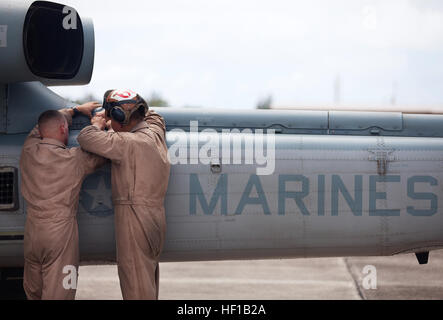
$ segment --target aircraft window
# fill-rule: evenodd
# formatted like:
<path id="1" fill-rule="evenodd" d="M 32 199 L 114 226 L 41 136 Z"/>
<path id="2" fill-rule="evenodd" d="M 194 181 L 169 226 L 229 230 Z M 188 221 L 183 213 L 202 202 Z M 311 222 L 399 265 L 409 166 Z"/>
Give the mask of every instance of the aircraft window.
<path id="1" fill-rule="evenodd" d="M 68 13 L 63 13 L 63 5 L 42 1 L 36 1 L 30 7 L 26 16 L 23 35 L 23 41 L 24 51 L 27 63 L 31 71 L 37 76 L 50 79 L 71 79 L 75 77 L 80 67 L 83 56 L 83 29 L 81 21 L 77 13 L 77 21 L 76 25 L 69 20 Z"/>
<path id="2" fill-rule="evenodd" d="M 4 167 L 0 169 L 0 211 L 14 211 L 18 209 L 18 197 L 17 174 L 17 169 L 12 167 Z"/>

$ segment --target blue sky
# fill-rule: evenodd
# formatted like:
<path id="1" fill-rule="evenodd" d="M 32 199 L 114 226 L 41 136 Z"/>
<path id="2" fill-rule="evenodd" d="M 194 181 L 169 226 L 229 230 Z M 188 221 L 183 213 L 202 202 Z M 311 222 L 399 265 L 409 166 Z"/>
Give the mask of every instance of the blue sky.
<path id="1" fill-rule="evenodd" d="M 261 98 L 272 95 L 274 106 L 307 105 L 331 105 L 334 101 L 334 83 L 340 78 L 340 100 L 343 105 L 389 105 L 394 93 L 397 105 L 443 105 L 443 0 L 304 0 L 210 0 L 165 0 L 159 1 L 125 0 L 69 0 L 63 2 L 76 8 L 80 15 L 92 17 L 95 25 L 96 55 L 93 78 L 88 86 L 54 87 L 54 91 L 68 98 L 81 97 L 90 92 L 99 97 L 109 88 L 130 88 L 147 97 L 154 90 L 167 99 L 171 106 L 180 107 L 188 105 L 216 108 L 254 108 Z"/>

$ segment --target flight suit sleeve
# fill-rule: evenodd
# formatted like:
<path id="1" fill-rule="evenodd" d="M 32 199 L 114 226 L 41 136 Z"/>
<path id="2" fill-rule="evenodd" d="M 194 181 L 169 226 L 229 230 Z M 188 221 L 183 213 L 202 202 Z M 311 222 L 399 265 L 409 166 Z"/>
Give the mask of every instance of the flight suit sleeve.
<path id="1" fill-rule="evenodd" d="M 125 155 L 125 146 L 126 144 L 122 136 L 122 133 L 114 132 L 105 132 L 94 126 L 90 125 L 82 129 L 77 138 L 79 144 L 84 150 L 109 159 L 113 161 L 120 161 Z"/>
<path id="2" fill-rule="evenodd" d="M 33 143 L 38 142 L 40 141 L 42 137 L 41 137 L 38 125 L 36 125 L 31 131 L 28 135 L 24 143 L 24 146 L 29 145 Z"/>
<path id="3" fill-rule="evenodd" d="M 106 163 L 107 159 L 79 148 L 75 151 L 78 152 L 78 164 L 83 170 L 85 175 L 89 175 L 102 166 Z M 72 117 L 71 113 L 69 109 L 63 109 L 59 110 L 66 118 L 70 127 L 72 124 Z"/>
<path id="4" fill-rule="evenodd" d="M 162 116 L 161 116 L 154 111 L 153 110 L 149 110 L 146 114 L 145 119 L 144 119 L 148 124 L 148 128 L 159 135 L 164 138 L 165 136 L 166 129 L 165 122 Z"/>
<path id="5" fill-rule="evenodd" d="M 66 108 L 59 110 L 58 111 L 64 115 L 68 123 L 69 128 L 72 124 L 72 119 L 71 110 Z"/>
<path id="6" fill-rule="evenodd" d="M 78 153 L 77 159 L 78 163 L 78 166 L 82 168 L 84 173 L 84 175 L 88 175 L 92 173 L 97 169 L 103 166 L 108 160 L 105 158 L 91 153 L 87 151 L 85 151 L 80 148 L 79 147 L 77 151 Z"/>

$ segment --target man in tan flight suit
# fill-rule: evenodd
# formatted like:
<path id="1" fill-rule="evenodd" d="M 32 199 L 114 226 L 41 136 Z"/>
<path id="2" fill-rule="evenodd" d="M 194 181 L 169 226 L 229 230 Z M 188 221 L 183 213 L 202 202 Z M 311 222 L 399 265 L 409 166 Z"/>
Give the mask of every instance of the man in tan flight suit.
<path id="1" fill-rule="evenodd" d="M 112 160 L 112 190 L 115 218 L 115 225 L 118 271 L 122 293 L 124 299 L 158 299 L 159 281 L 159 256 L 163 247 L 166 229 L 164 199 L 168 184 L 170 166 L 167 154 L 168 150 L 165 141 L 165 123 L 161 116 L 152 111 L 148 111 L 148 104 L 136 93 L 129 90 L 109 90 L 105 95 L 103 107 L 106 111 L 106 117 L 95 116 L 91 121 L 92 125 L 84 128 L 80 133 L 77 138 L 81 148 Z M 113 130 L 103 131 L 109 117 Z"/>
<path id="2" fill-rule="evenodd" d="M 27 212 L 24 241 L 24 281 L 23 285 L 28 299 L 75 299 L 79 259 L 78 227 L 76 217 L 79 199 L 79 194 L 83 179 L 101 165 L 105 163 L 105 159 L 84 151 L 80 148 L 66 148 L 69 132 L 68 126 L 72 121 L 72 116 L 79 112 L 89 116 L 94 109 L 101 105 L 97 103 L 91 102 L 72 109 L 52 110 L 42 113 L 39 118 L 38 124 L 31 132 L 25 141 L 20 159 L 21 181 L 21 191 L 27 203 Z"/>

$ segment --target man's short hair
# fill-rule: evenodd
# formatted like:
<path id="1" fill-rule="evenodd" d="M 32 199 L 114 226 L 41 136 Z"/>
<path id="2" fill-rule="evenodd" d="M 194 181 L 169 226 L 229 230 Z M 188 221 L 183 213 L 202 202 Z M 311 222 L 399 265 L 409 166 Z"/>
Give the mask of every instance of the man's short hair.
<path id="1" fill-rule="evenodd" d="M 48 125 L 51 122 L 57 121 L 61 123 L 63 122 L 65 118 L 63 114 L 60 112 L 56 110 L 49 110 L 44 112 L 39 116 L 38 123 L 39 128 L 41 129 Z"/>

